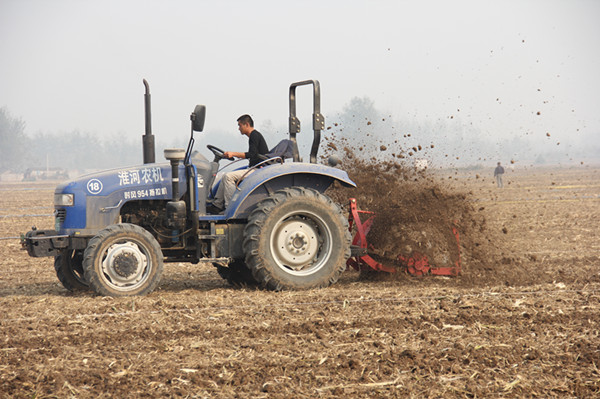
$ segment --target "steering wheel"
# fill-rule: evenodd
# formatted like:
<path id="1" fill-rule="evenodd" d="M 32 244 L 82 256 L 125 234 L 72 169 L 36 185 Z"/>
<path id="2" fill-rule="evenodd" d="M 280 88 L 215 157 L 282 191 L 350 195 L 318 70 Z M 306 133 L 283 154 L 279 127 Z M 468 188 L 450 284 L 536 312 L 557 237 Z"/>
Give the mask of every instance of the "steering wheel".
<path id="1" fill-rule="evenodd" d="M 215 146 L 211 145 L 207 145 L 207 148 L 214 154 L 215 158 L 214 158 L 213 162 L 218 162 L 222 159 L 234 160 L 232 159 L 234 158 L 225 158 L 224 153 L 226 152 L 221 149 Z"/>

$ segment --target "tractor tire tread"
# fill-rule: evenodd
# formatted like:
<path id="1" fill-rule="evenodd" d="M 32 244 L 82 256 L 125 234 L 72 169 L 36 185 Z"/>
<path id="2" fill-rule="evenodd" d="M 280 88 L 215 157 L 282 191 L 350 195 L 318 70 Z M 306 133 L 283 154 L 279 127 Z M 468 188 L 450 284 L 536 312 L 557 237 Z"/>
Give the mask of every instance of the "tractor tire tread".
<path id="1" fill-rule="evenodd" d="M 351 256 L 350 250 L 351 236 L 348 227 L 348 221 L 343 215 L 340 207 L 327 196 L 311 188 L 299 187 L 290 187 L 276 192 L 271 196 L 259 202 L 249 217 L 244 236 L 243 249 L 246 256 L 246 263 L 251 270 L 255 279 L 262 285 L 271 290 L 277 291 L 293 289 L 314 288 L 323 288 L 335 283 L 346 268 L 345 260 Z M 316 282 L 306 283 L 301 281 L 291 282 L 284 282 L 275 278 L 266 266 L 268 261 L 261 254 L 261 238 L 269 215 L 277 208 L 288 200 L 294 198 L 302 198 L 308 202 L 317 202 L 327 207 L 338 225 L 343 229 L 341 240 L 344 261 L 333 266 L 327 276 Z"/>
<path id="2" fill-rule="evenodd" d="M 77 292 L 88 291 L 90 288 L 88 283 L 83 281 L 75 275 L 72 269 L 73 266 L 69 264 L 69 259 L 70 261 L 72 251 L 68 250 L 63 250 L 55 257 L 54 266 L 57 277 L 65 289 L 72 292 Z"/>
<path id="3" fill-rule="evenodd" d="M 153 291 L 159 284 L 163 269 L 163 255 L 160 246 L 152 234 L 143 228 L 133 224 L 121 223 L 108 226 L 90 240 L 84 252 L 83 266 L 85 279 L 89 282 L 90 287 L 99 295 L 116 297 L 138 295 L 146 295 Z M 107 286 L 102 280 L 95 268 L 95 260 L 99 255 L 105 241 L 113 236 L 117 237 L 131 235 L 137 238 L 147 241 L 156 259 L 155 269 L 147 284 L 134 291 L 119 291 Z"/>

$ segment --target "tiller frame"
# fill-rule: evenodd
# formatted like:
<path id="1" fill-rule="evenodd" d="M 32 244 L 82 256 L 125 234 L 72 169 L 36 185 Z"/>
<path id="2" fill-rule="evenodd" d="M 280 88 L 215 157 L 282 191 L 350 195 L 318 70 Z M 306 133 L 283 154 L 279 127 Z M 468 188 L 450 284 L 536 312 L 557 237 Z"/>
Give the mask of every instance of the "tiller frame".
<path id="1" fill-rule="evenodd" d="M 349 203 L 349 215 L 348 220 L 349 226 L 349 230 L 352 234 L 353 226 L 356 228 L 356 233 L 353 238 L 351 248 L 351 256 L 347 261 L 347 267 L 352 268 L 358 271 L 371 269 L 377 271 L 381 271 L 391 273 L 395 273 L 402 269 L 387 266 L 383 265 L 372 258 L 368 253 L 369 246 L 366 237 L 371 228 L 375 218 L 375 213 L 371 211 L 358 210 L 356 198 L 350 198 Z M 409 274 L 417 276 L 433 275 L 450 276 L 458 276 L 461 270 L 461 257 L 459 233 L 455 222 L 452 228 L 452 232 L 456 238 L 458 250 L 458 258 L 454 266 L 444 267 L 439 267 L 430 264 L 427 255 L 415 251 L 409 256 L 398 255 L 398 261 L 405 267 L 405 271 Z M 369 215 L 365 220 L 361 220 L 361 215 Z"/>

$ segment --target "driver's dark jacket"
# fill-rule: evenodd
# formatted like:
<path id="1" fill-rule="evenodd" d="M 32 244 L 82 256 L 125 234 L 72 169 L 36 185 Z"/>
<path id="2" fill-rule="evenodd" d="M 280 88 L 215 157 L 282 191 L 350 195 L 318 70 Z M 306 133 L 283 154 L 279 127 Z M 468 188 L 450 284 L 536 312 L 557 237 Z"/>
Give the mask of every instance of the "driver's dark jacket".
<path id="1" fill-rule="evenodd" d="M 249 147 L 248 152 L 245 153 L 245 158 L 249 160 L 249 166 L 251 167 L 257 164 L 262 160 L 258 155 L 266 155 L 269 151 L 267 144 L 264 138 L 261 133 L 254 129 L 249 136 Z"/>

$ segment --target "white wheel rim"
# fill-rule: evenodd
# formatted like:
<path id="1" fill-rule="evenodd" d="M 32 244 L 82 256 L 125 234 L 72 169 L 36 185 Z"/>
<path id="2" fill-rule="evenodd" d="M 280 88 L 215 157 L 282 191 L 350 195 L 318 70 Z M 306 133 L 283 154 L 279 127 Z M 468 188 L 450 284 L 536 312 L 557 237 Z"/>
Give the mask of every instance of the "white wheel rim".
<path id="1" fill-rule="evenodd" d="M 317 272 L 325 265 L 331 256 L 332 246 L 332 235 L 330 229 L 321 217 L 311 212 L 291 212 L 282 217 L 276 224 L 270 236 L 270 247 L 273 258 L 277 266 L 287 273 L 297 276 L 306 276 Z"/>
<path id="2" fill-rule="evenodd" d="M 109 246 L 104 252 L 101 263 L 102 275 L 107 284 L 120 290 L 133 290 L 143 284 L 148 277 L 151 269 L 151 262 L 150 257 L 145 247 L 132 241 L 116 242 Z"/>

